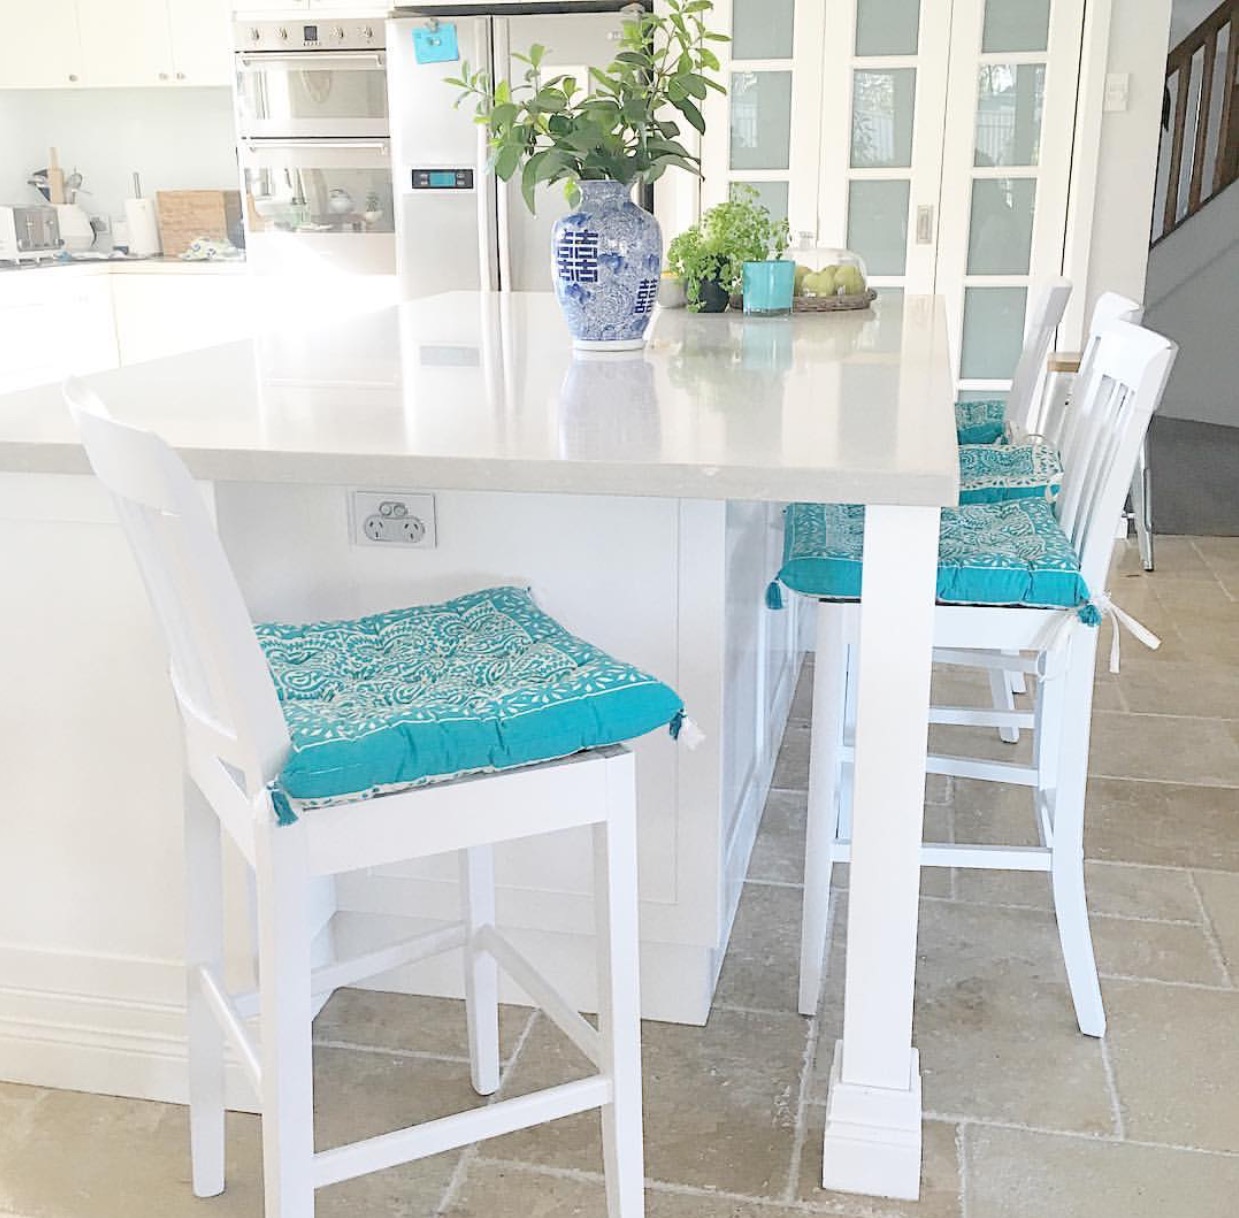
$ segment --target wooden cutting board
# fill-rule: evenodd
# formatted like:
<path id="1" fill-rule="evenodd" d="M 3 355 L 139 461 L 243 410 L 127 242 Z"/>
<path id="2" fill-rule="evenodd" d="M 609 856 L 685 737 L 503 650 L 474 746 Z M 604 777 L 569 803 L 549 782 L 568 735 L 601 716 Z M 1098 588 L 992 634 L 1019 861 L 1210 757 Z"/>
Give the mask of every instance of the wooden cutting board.
<path id="1" fill-rule="evenodd" d="M 161 245 L 165 256 L 180 256 L 195 239 L 204 237 L 216 240 L 230 240 L 238 246 L 243 245 L 241 196 L 239 191 L 219 190 L 156 191 L 156 204 Z"/>

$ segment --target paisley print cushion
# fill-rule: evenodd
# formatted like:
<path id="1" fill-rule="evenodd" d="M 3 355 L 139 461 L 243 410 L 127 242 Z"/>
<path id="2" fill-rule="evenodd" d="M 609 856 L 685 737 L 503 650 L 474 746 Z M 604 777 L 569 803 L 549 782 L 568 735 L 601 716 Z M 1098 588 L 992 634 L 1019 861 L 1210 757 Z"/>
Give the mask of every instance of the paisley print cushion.
<path id="1" fill-rule="evenodd" d="M 959 445 L 960 487 L 959 500 L 961 504 L 990 503 L 1022 498 L 1056 499 L 1061 487 L 1063 468 L 1058 452 L 1053 446 L 1040 442 L 1028 442 L 1019 444 Z"/>
<path id="2" fill-rule="evenodd" d="M 1089 601 L 1089 593 L 1080 573 L 1078 559 L 1054 517 L 1052 506 L 1043 500 L 1023 499 L 1005 503 L 970 505 L 942 510 L 936 595 L 941 603 L 1077 607 Z M 858 599 L 860 594 L 864 509 L 861 505 L 790 504 L 785 515 L 784 560 L 778 579 L 796 592 L 824 599 Z"/>
<path id="3" fill-rule="evenodd" d="M 976 401 L 956 401 L 955 406 L 957 440 L 958 444 L 994 444 L 1004 440 L 1006 425 L 1006 403 L 1002 398 Z"/>
<path id="4" fill-rule="evenodd" d="M 506 586 L 477 592 L 445 603 L 408 608 L 354 620 L 293 625 L 269 623 L 256 626 L 290 732 L 293 748 L 280 779 L 290 797 L 312 804 L 391 791 L 465 773 L 505 769 L 629 739 L 671 722 L 682 710 L 681 699 L 665 684 L 575 637 L 537 607 L 526 590 Z"/>

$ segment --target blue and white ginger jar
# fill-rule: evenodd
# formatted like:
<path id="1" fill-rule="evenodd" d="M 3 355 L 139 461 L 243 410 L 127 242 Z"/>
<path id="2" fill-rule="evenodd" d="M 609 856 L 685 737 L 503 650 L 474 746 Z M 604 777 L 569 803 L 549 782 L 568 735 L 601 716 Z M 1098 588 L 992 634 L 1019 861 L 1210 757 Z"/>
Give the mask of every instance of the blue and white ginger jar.
<path id="1" fill-rule="evenodd" d="M 576 347 L 586 349 L 620 350 L 642 348 L 658 294 L 662 261 L 662 239 L 660 227 L 654 216 L 630 200 L 630 187 L 615 181 L 582 181 L 580 206 L 555 222 L 552 234 L 552 280 Z"/>

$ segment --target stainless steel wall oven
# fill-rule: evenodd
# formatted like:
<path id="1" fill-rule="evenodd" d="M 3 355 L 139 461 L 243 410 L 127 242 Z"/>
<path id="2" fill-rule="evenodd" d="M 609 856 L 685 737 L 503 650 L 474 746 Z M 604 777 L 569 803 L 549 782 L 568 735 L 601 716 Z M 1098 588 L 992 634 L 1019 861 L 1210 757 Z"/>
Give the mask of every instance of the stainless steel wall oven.
<path id="1" fill-rule="evenodd" d="M 395 236 L 384 22 L 361 19 L 306 22 L 291 15 L 285 20 L 238 22 L 234 27 L 237 118 L 249 254 L 259 270 L 298 270 L 322 262 L 356 271 L 391 274 L 395 271 Z"/>

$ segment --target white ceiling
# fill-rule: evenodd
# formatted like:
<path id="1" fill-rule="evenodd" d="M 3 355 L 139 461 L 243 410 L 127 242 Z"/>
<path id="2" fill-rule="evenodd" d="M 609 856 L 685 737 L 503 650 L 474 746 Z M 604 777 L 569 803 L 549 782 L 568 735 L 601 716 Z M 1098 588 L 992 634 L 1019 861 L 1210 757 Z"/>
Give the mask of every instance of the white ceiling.
<path id="1" fill-rule="evenodd" d="M 1170 32 L 1170 48 L 1176 46 L 1182 39 L 1199 25 L 1218 5 L 1221 0 L 1174 0 L 1172 12 Z"/>

